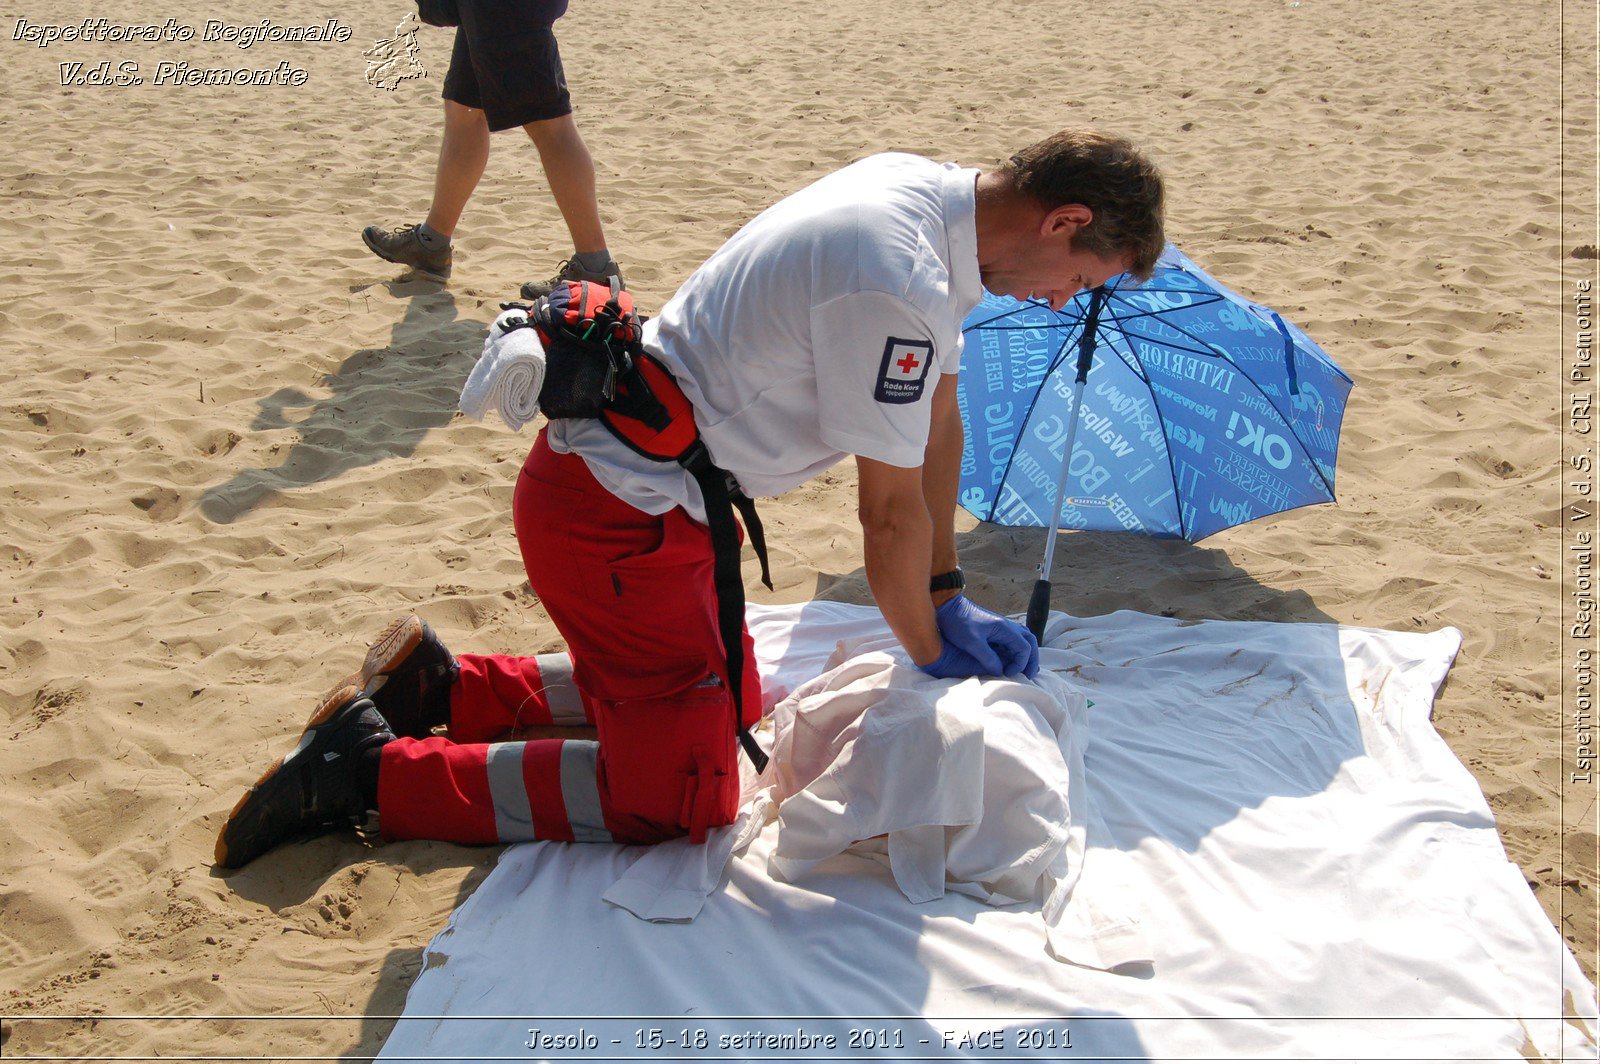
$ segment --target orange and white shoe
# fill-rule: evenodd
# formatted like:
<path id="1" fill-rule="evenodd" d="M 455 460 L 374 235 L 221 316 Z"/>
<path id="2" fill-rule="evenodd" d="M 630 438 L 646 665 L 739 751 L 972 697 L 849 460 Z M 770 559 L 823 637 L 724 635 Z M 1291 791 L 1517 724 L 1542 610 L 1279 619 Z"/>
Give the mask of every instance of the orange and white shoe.
<path id="1" fill-rule="evenodd" d="M 410 613 L 393 620 L 371 644 L 361 669 L 338 683 L 323 698 L 324 703 L 344 687 L 353 686 L 373 702 L 397 737 L 427 738 L 435 727 L 449 723 L 450 691 L 460 671 L 454 658 L 428 624 Z"/>

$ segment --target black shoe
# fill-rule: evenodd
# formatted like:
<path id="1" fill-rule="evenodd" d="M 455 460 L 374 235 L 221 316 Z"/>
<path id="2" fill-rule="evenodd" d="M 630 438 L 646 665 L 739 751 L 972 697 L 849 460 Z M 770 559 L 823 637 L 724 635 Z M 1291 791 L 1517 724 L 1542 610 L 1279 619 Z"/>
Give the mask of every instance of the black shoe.
<path id="1" fill-rule="evenodd" d="M 580 266 L 575 258 L 562 261 L 554 277 L 541 281 L 530 281 L 523 284 L 520 290 L 522 298 L 531 301 L 545 297 L 558 286 L 568 281 L 589 281 L 607 285 L 611 277 L 616 277 L 620 287 L 625 289 L 626 285 L 622 278 L 620 267 L 612 257 L 604 270 L 597 272 L 586 271 Z"/>
<path id="2" fill-rule="evenodd" d="M 449 244 L 440 249 L 429 249 L 423 244 L 417 225 L 409 224 L 390 229 L 370 225 L 362 230 L 362 238 L 370 250 L 385 260 L 410 267 L 420 276 L 440 282 L 448 281 L 452 270 L 453 250 Z"/>
<path id="3" fill-rule="evenodd" d="M 370 749 L 394 738 L 380 712 L 354 686 L 342 688 L 330 695 L 312 716 L 295 749 L 269 768 L 232 809 L 217 839 L 214 855 L 219 868 L 239 868 L 285 841 L 356 826 L 364 819 L 370 804 L 358 783 L 357 764 Z"/>
<path id="4" fill-rule="evenodd" d="M 361 670 L 340 683 L 334 691 L 351 684 L 374 703 L 398 737 L 427 738 L 436 726 L 449 723 L 450 691 L 460 670 L 454 658 L 430 627 L 416 615 L 405 615 L 391 622 L 370 646 Z"/>

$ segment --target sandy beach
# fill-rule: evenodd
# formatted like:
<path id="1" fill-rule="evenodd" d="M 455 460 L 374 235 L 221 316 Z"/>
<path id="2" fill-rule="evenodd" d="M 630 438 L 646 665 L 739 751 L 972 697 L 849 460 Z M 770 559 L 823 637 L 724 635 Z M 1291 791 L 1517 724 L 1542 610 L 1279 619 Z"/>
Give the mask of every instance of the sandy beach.
<path id="1" fill-rule="evenodd" d="M 533 434 L 462 420 L 454 404 L 498 304 L 570 252 L 528 138 L 504 132 L 459 231 L 450 285 L 413 281 L 363 248 L 360 227 L 419 220 L 431 189 L 450 31 L 419 33 L 421 76 L 386 89 L 367 84 L 365 50 L 391 35 L 411 4 L 339 11 L 303 0 L 268 0 L 243 14 L 198 0 L 158 0 L 139 11 L 65 0 L 5 11 L 0 307 L 4 521 L 0 610 L 0 1011 L 9 1016 L 4 1055 L 340 1056 L 376 1053 L 432 938 L 499 852 L 426 842 L 373 847 L 337 835 L 277 853 L 225 878 L 211 868 L 212 839 L 240 792 L 289 745 L 315 700 L 395 613 L 419 611 L 457 651 L 548 652 L 562 643 L 524 579 L 510 521 L 510 491 Z M 1336 504 L 1269 518 L 1193 545 L 1079 533 L 1060 542 L 1055 608 L 1082 615 L 1129 609 L 1185 617 L 1345 623 L 1409 631 L 1459 627 L 1466 642 L 1436 707 L 1435 725 L 1489 797 L 1506 849 L 1592 979 L 1597 968 L 1597 826 L 1582 673 L 1581 533 L 1594 531 L 1572 458 L 1590 448 L 1571 402 L 1580 295 L 1596 282 L 1594 7 L 1429 0 L 1377 9 L 1351 0 L 1229 0 L 1160 10 L 1119 0 L 1088 9 L 997 0 L 977 13 L 969 4 L 621 2 L 574 5 L 557 29 L 580 125 L 598 164 L 603 220 L 642 311 L 654 314 L 698 263 L 753 214 L 832 168 L 890 148 L 983 167 L 1066 125 L 1094 124 L 1140 142 L 1168 174 L 1170 237 L 1211 274 L 1304 327 L 1357 381 L 1343 428 Z M 764 506 L 776 591 L 748 581 L 754 601 L 867 600 L 851 464 Z M 961 519 L 961 551 L 974 598 L 1008 612 L 1024 609 L 1044 534 Z M 45 42 L 20 27 L 133 20 L 194 30 L 189 40 Z M 206 40 L 206 22 L 259 24 L 347 29 L 347 40 Z M 191 70 L 264 69 L 275 84 L 191 85 Z M 95 85 L 96 67 L 143 82 Z"/>

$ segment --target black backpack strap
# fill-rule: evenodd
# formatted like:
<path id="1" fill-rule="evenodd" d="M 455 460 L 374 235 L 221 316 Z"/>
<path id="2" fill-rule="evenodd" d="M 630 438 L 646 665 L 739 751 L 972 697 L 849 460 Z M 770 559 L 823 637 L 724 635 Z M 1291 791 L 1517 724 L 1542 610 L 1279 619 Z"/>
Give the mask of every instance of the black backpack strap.
<path id="1" fill-rule="evenodd" d="M 752 546 L 760 564 L 762 584 L 770 591 L 774 589 L 770 574 L 769 562 L 762 523 L 753 500 L 746 496 L 738 486 L 732 475 L 728 474 L 730 500 L 733 506 L 737 508 L 751 540 Z"/>
<path id="2" fill-rule="evenodd" d="M 716 601 L 719 637 L 722 641 L 735 712 L 735 737 L 759 772 L 765 769 L 769 759 L 743 725 L 744 677 L 747 666 L 743 642 L 745 598 L 741 567 L 739 527 L 733 510 L 740 512 L 760 562 L 763 582 L 769 590 L 773 587 L 762 524 L 751 501 L 728 472 L 716 465 L 693 423 L 692 408 L 665 367 L 638 348 L 619 377 L 619 385 L 598 416 L 615 438 L 637 454 L 655 461 L 676 461 L 700 487 L 713 554 L 713 585 Z M 660 396 L 655 394 L 652 376 L 666 392 Z"/>
<path id="3" fill-rule="evenodd" d="M 743 678 L 746 664 L 743 643 L 745 599 L 740 560 L 738 525 L 734 517 L 734 500 L 729 488 L 729 475 L 713 463 L 703 441 L 697 440 L 677 461 L 694 479 L 701 489 L 713 551 L 713 579 L 716 598 L 719 633 L 723 645 L 735 714 L 734 719 L 736 738 L 758 772 L 764 771 L 770 761 L 743 723 Z M 766 568 L 764 546 L 761 551 L 764 575 Z"/>

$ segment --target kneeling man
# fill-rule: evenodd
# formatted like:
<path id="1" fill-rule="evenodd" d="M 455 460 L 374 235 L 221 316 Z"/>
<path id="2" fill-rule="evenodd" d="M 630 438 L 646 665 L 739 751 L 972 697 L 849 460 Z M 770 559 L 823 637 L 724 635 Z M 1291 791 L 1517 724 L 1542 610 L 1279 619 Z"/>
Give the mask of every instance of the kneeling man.
<path id="1" fill-rule="evenodd" d="M 711 457 L 749 497 L 778 496 L 852 454 L 857 459 L 866 574 L 876 602 L 913 663 L 937 677 L 1034 673 L 1039 659 L 1031 633 L 963 597 L 953 528 L 963 440 L 956 392 L 964 318 L 988 291 L 1060 305 L 1122 272 L 1147 279 L 1163 246 L 1161 175 L 1129 142 L 1088 130 L 1069 130 L 1027 148 L 990 173 L 898 153 L 870 157 L 823 178 L 758 215 L 703 264 L 644 331 L 643 344 L 681 386 Z M 351 825 L 376 808 L 384 836 L 498 844 L 533 839 L 651 843 L 684 835 L 701 841 L 710 828 L 732 822 L 739 794 L 737 727 L 754 725 L 762 703 L 747 632 L 740 678 L 732 677 L 719 631 L 711 542 L 701 490 L 679 465 L 642 458 L 595 420 L 553 420 L 535 442 L 514 491 L 514 523 L 530 583 L 568 644 L 568 655 L 454 657 L 417 617 L 400 618 L 373 645 L 361 670 L 324 697 L 294 751 L 267 771 L 235 807 L 216 844 L 217 864 L 236 868 L 287 839 Z"/>

